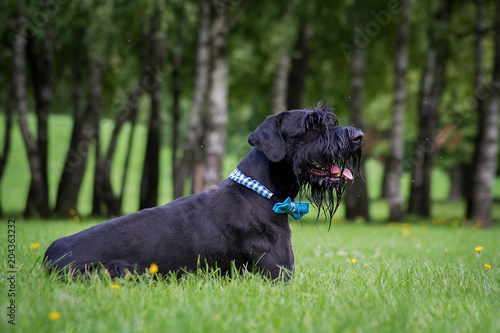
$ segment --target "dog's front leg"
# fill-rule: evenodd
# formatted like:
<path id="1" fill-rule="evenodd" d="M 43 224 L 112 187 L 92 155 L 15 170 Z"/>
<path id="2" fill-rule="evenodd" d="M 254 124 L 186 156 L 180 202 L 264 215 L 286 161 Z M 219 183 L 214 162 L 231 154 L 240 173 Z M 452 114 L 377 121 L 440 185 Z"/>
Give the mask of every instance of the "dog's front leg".
<path id="1" fill-rule="evenodd" d="M 290 239 L 286 239 L 282 238 L 273 246 L 264 251 L 257 251 L 251 254 L 254 265 L 254 269 L 258 271 L 267 277 L 269 277 L 274 280 L 278 280 L 289 281 L 293 273 L 294 261 L 294 257 Z"/>
<path id="2" fill-rule="evenodd" d="M 265 253 L 258 259 L 254 261 L 254 269 L 259 273 L 266 277 L 276 280 L 289 281 L 293 273 L 293 260 L 289 261 L 279 260 L 276 256 L 271 253 Z"/>

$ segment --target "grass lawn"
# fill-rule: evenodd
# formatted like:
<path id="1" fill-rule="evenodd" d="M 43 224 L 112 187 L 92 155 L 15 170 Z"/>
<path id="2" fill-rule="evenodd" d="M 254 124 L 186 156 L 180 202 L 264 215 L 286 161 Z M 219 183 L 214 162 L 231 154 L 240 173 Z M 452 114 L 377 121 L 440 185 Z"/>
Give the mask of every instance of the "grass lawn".
<path id="1" fill-rule="evenodd" d="M 452 332 L 500 332 L 500 228 L 478 229 L 463 225 L 406 224 L 372 225 L 362 223 L 348 224 L 337 221 L 327 233 L 328 225 L 319 224 L 317 229 L 313 220 L 305 219 L 301 222 L 291 222 L 296 263 L 294 278 L 288 283 L 271 283 L 251 274 L 230 278 L 219 278 L 205 274 L 189 276 L 178 281 L 156 281 L 147 276 L 138 280 L 96 278 L 84 283 L 72 281 L 61 282 L 45 274 L 38 266 L 45 250 L 54 239 L 73 233 L 90 226 L 90 222 L 44 221 L 17 221 L 16 226 L 16 268 L 18 272 L 15 282 L 16 326 L 8 324 L 7 307 L 11 298 L 7 296 L 10 286 L 6 254 L 2 255 L 0 287 L 3 311 L 0 332 L 217 332 Z M 0 223 L 4 236 L 1 243 L 2 253 L 7 253 L 7 222 Z M 52 312 L 59 313 L 60 319 L 48 319 Z M 480 253 L 475 251 L 476 246 L 484 247 Z M 36 250 L 30 246 L 34 243 L 40 243 Z M 492 266 L 489 271 L 484 264 Z"/>
<path id="2" fill-rule="evenodd" d="M 327 225 L 320 223 L 316 229 L 313 211 L 301 222 L 291 221 L 296 262 L 294 278 L 288 283 L 273 283 L 251 274 L 226 278 L 217 278 L 208 274 L 196 274 L 177 281 L 152 280 L 148 275 L 137 280 L 96 278 L 84 283 L 73 281 L 62 282 L 51 276 L 46 276 L 39 266 L 44 252 L 53 240 L 79 231 L 101 221 L 86 217 L 91 208 L 93 158 L 91 154 L 82 186 L 77 209 L 80 222 L 56 220 L 42 221 L 16 221 L 15 253 L 9 253 L 7 217 L 0 221 L 0 295 L 2 310 L 1 332 L 255 332 L 500 332 L 500 204 L 494 204 L 492 215 L 497 224 L 494 228 L 484 229 L 464 224 L 465 206 L 463 202 L 445 202 L 450 186 L 447 173 L 440 169 L 433 170 L 432 196 L 434 200 L 432 218 L 425 220 L 410 216 L 404 224 L 386 224 L 389 209 L 387 202 L 379 199 L 383 165 L 374 160 L 368 160 L 366 180 L 371 201 L 371 223 L 345 223 L 343 207 L 339 209 L 329 233 Z M 15 216 L 24 209 L 30 178 L 25 152 L 19 129 L 15 125 L 11 153 L 0 190 L 3 207 L 8 216 Z M 69 117 L 54 115 L 49 120 L 50 149 L 49 154 L 50 201 L 53 205 L 71 130 Z M 146 134 L 144 127 L 139 127 L 134 146 L 124 201 L 125 213 L 136 212 Z M 167 203 L 172 198 L 169 162 L 170 154 L 165 145 L 162 151 L 159 204 Z M 224 173 L 229 174 L 250 147 L 245 144 L 230 151 L 224 162 Z M 126 128 L 120 140 L 116 158 L 120 161 L 124 159 L 123 145 L 131 128 Z M 12 285 L 8 258 L 15 255 L 17 275 Z M 15 301 L 15 326 L 9 325 L 8 308 L 11 300 Z M 102 128 L 104 145 L 112 129 L 110 123 L 104 122 Z M 403 194 L 407 196 L 411 178 L 406 173 L 402 181 Z M 112 173 L 113 183 L 118 184 L 121 177 L 120 162 Z M 494 187 L 495 198 L 500 198 L 500 182 L 498 178 Z M 477 246 L 484 247 L 480 253 L 474 251 Z M 15 296 L 9 296 L 10 289 L 15 290 Z M 38 242 L 39 249 L 31 248 Z"/>

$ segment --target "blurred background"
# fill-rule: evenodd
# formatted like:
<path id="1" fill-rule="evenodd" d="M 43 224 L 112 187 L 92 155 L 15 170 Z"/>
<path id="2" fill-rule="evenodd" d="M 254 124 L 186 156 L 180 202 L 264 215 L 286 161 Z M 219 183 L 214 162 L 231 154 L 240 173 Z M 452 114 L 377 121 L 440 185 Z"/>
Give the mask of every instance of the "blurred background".
<path id="1" fill-rule="evenodd" d="M 290 109 L 313 108 L 320 102 L 333 106 L 341 124 L 360 127 L 365 133 L 361 174 L 347 190 L 338 219 L 350 221 L 389 222 L 420 221 L 487 226 L 500 221 L 500 184 L 498 143 L 500 86 L 500 1 L 484 0 L 399 0 L 279 1 L 209 0 L 126 1 L 56 0 L 24 1 L 3 0 L 1 13 L 0 76 L 0 211 L 3 215 L 43 218 L 65 217 L 75 221 L 93 216 L 115 216 L 168 202 L 175 198 L 216 185 L 230 173 L 250 148 L 246 138 L 268 115 Z"/>

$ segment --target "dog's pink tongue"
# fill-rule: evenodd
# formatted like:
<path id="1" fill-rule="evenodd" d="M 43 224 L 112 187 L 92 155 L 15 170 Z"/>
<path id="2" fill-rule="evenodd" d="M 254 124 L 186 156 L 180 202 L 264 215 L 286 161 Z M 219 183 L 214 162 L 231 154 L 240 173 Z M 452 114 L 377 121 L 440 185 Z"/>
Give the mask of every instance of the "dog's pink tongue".
<path id="1" fill-rule="evenodd" d="M 350 170 L 346 168 L 344 168 L 342 175 L 345 178 L 351 180 L 353 179 L 353 176 Z M 341 170 L 337 165 L 333 165 L 335 166 L 332 166 L 331 171 L 330 169 L 331 174 L 338 174 L 342 171 Z"/>
<path id="2" fill-rule="evenodd" d="M 346 168 L 345 170 L 344 168 L 343 175 L 344 177 L 350 180 L 353 180 L 353 176 L 350 170 Z"/>

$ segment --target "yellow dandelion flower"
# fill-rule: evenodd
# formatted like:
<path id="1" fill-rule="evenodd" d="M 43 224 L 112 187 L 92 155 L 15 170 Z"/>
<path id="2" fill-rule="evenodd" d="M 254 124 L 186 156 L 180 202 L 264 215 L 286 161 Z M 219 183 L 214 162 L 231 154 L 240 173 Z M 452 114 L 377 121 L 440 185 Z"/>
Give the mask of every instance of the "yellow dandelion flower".
<path id="1" fill-rule="evenodd" d="M 76 210 L 72 208 L 70 209 L 69 210 L 69 214 L 73 216 L 76 215 Z"/>
<path id="2" fill-rule="evenodd" d="M 41 243 L 35 242 L 37 243 L 31 243 L 30 245 L 31 249 L 36 250 L 39 248 L 40 244 Z"/>
<path id="3" fill-rule="evenodd" d="M 484 265 L 484 266 L 487 270 L 491 270 L 491 265 L 487 264 Z"/>
<path id="4" fill-rule="evenodd" d="M 402 228 L 401 231 L 401 233 L 405 236 L 409 235 L 411 233 L 410 229 L 406 228 Z"/>
<path id="5" fill-rule="evenodd" d="M 355 263 L 359 260 L 357 259 L 350 259 L 351 264 L 352 263 Z"/>
<path id="6" fill-rule="evenodd" d="M 59 320 L 61 318 L 61 314 L 59 312 L 55 311 L 49 314 L 48 318 L 53 321 L 55 320 Z"/>
<path id="7" fill-rule="evenodd" d="M 152 263 L 149 269 L 150 273 L 155 274 L 158 272 L 158 266 L 154 263 Z"/>
<path id="8" fill-rule="evenodd" d="M 112 290 L 113 289 L 117 289 L 116 290 L 120 289 L 120 286 L 118 284 L 115 284 L 111 285 Z"/>
<path id="9" fill-rule="evenodd" d="M 80 222 L 81 219 L 80 218 L 78 215 L 74 215 L 73 218 L 74 221 L 76 222 Z"/>
<path id="10" fill-rule="evenodd" d="M 479 254 L 483 248 L 482 246 L 477 246 L 476 248 L 475 246 L 475 252 L 476 250 Z"/>

